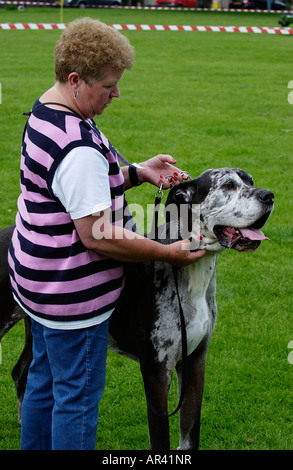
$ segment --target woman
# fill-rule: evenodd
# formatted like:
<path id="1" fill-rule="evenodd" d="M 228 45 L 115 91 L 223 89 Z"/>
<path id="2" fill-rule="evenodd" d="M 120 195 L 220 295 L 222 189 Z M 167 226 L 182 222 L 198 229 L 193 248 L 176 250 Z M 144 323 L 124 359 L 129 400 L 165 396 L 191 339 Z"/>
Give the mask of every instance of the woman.
<path id="1" fill-rule="evenodd" d="M 163 245 L 139 235 L 124 228 L 123 217 L 125 210 L 124 190 L 147 181 L 158 186 L 161 180 L 169 187 L 165 176 L 174 171 L 180 181 L 177 169 L 170 164 L 176 163 L 170 155 L 160 155 L 140 164 L 140 168 L 126 166 L 120 168 L 116 151 L 91 119 L 96 115 L 101 115 L 119 94 L 118 83 L 125 69 L 131 69 L 135 53 L 126 38 L 115 30 L 98 21 L 84 18 L 71 23 L 63 33 L 55 48 L 55 62 L 56 84 L 38 99 L 29 116 L 23 136 L 21 163 L 21 194 L 19 198 L 16 225 L 9 252 L 10 277 L 14 297 L 31 318 L 33 339 L 33 360 L 30 367 L 22 409 L 21 449 L 95 449 L 98 418 L 98 405 L 104 390 L 108 327 L 109 318 L 118 301 L 124 283 L 122 262 L 162 260 L 179 265 L 188 265 L 204 255 L 204 251 L 193 253 L 183 249 L 186 240 L 169 245 Z M 103 236 L 94 229 L 103 217 Z"/>

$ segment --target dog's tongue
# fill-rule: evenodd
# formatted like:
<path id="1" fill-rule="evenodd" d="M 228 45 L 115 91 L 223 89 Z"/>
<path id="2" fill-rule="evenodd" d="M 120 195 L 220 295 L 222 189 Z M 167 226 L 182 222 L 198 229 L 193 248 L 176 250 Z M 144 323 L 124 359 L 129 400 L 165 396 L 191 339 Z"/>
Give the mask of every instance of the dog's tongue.
<path id="1" fill-rule="evenodd" d="M 260 240 L 258 241 L 265 240 L 269 240 L 269 238 L 264 235 L 262 231 L 257 229 L 251 228 L 247 228 L 243 229 L 239 229 L 240 232 L 243 237 L 252 240 Z"/>

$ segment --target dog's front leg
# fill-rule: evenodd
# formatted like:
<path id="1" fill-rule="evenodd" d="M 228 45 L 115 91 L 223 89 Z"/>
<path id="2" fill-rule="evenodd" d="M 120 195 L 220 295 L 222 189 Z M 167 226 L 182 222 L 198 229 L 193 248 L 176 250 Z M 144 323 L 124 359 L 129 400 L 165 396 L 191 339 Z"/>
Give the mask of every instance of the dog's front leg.
<path id="1" fill-rule="evenodd" d="M 183 402 L 180 411 L 180 450 L 194 450 L 198 449 L 200 432 L 200 419 L 202 399 L 204 387 L 205 368 L 206 350 L 205 349 L 200 351 L 196 350 L 188 356 L 187 363 L 187 372 L 186 387 Z M 182 380 L 182 365 L 180 361 L 176 366 L 178 382 L 178 389 L 181 390 Z"/>
<path id="2" fill-rule="evenodd" d="M 149 430 L 150 446 L 151 450 L 169 450 L 170 448 L 169 428 L 168 409 L 168 396 L 171 380 L 160 368 L 150 367 L 151 373 L 147 374 L 143 373 L 143 377 L 145 388 L 148 404 L 148 418 Z M 167 416 L 162 416 L 159 414 L 164 414 Z"/>

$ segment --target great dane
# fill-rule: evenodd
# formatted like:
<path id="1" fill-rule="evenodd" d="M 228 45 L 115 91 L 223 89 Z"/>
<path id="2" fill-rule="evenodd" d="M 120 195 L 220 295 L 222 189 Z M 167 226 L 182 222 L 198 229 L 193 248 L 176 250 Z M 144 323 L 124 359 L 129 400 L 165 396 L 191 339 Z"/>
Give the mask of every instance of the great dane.
<path id="1" fill-rule="evenodd" d="M 209 343 L 216 321 L 217 309 L 215 297 L 216 287 L 216 265 L 219 254 L 229 247 L 240 252 L 255 251 L 266 237 L 259 229 L 265 224 L 273 210 L 274 194 L 270 191 L 255 187 L 251 176 L 241 169 L 222 168 L 207 170 L 196 179 L 179 183 L 170 190 L 165 207 L 166 213 L 171 205 L 179 210 L 170 211 L 168 222 L 158 228 L 159 242 L 170 243 L 187 232 L 197 239 L 197 249 L 207 249 L 207 254 L 192 265 L 177 269 L 176 279 L 171 265 L 162 262 L 125 264 L 126 282 L 121 301 L 112 316 L 110 323 L 109 346 L 114 351 L 134 359 L 140 363 L 143 379 L 148 400 L 148 418 L 151 449 L 169 449 L 168 393 L 173 373 L 176 368 L 179 390 L 182 385 L 182 371 L 186 369 L 185 391 L 180 410 L 180 449 L 185 450 L 197 449 L 199 444 L 200 414 L 204 385 L 205 361 Z M 32 357 L 29 319 L 13 300 L 9 286 L 7 252 L 14 226 L 0 231 L 0 293 L 1 297 L 0 340 L 15 323 L 24 317 L 26 328 L 26 339 L 23 352 L 12 372 L 20 407 L 25 387 L 28 368 Z M 182 336 L 179 314 L 180 306 L 183 312 L 186 330 L 187 354 L 183 365 Z M 194 206 L 200 215 L 195 229 L 193 213 Z M 187 217 L 182 217 L 183 211 Z"/>

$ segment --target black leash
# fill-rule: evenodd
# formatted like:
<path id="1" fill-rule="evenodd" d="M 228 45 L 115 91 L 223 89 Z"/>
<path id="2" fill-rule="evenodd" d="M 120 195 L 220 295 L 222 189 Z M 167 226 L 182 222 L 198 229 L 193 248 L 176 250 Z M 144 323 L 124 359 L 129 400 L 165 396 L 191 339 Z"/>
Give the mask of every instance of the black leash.
<path id="1" fill-rule="evenodd" d="M 177 413 L 180 409 L 182 405 L 184 398 L 186 390 L 187 378 L 187 359 L 188 355 L 187 346 L 187 337 L 185 319 L 180 297 L 178 283 L 178 268 L 172 264 L 172 269 L 175 286 L 178 302 L 180 318 L 182 351 L 181 370 L 182 378 L 180 396 L 176 409 L 170 414 L 166 413 L 162 413 L 158 412 L 151 402 L 146 386 L 145 385 L 145 390 L 147 402 L 149 407 L 153 413 L 160 417 L 170 417 Z M 161 183 L 160 189 L 156 192 L 155 197 L 154 211 L 152 227 L 152 235 L 154 235 L 154 239 L 158 241 L 158 215 L 160 207 L 161 200 L 163 197 L 162 186 L 163 188 L 163 183 Z M 144 337 L 145 346 L 144 349 L 145 350 L 144 359 L 147 363 L 146 346 L 146 340 L 150 340 L 149 336 L 148 338 Z M 153 272 L 154 270 L 154 262 L 153 264 Z M 149 328 L 148 331 L 149 334 Z"/>
<path id="2" fill-rule="evenodd" d="M 154 211 L 152 225 L 151 234 L 151 238 L 155 240 L 158 240 L 158 218 L 161 200 L 163 197 L 163 193 L 162 189 L 163 187 L 163 183 L 161 182 L 159 189 L 160 190 L 157 190 L 155 194 Z"/>

